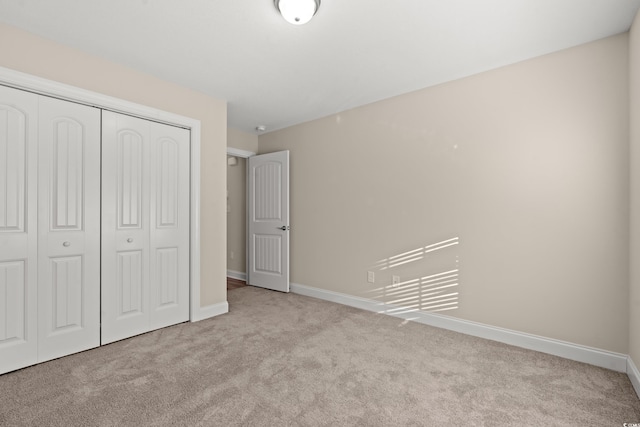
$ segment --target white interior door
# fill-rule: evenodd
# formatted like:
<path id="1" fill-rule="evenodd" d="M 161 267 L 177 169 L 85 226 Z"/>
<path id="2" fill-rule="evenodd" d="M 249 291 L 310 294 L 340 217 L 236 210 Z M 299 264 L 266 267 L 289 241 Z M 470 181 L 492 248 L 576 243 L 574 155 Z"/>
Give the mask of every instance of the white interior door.
<path id="1" fill-rule="evenodd" d="M 38 95 L 0 86 L 0 374 L 37 363 L 37 204 L 37 127 Z"/>
<path id="2" fill-rule="evenodd" d="M 100 338 L 100 109 L 42 96 L 39 100 L 38 233 L 38 333 L 39 337 L 38 360 L 40 362 L 99 346 Z"/>
<path id="3" fill-rule="evenodd" d="M 104 110 L 103 118 L 102 173 L 102 344 L 108 343 L 189 319 L 189 131 Z"/>
<path id="4" fill-rule="evenodd" d="M 290 231 L 289 216 L 289 150 L 250 157 L 248 165 L 248 284 L 261 287 L 284 292 L 289 292 L 289 235 Z"/>

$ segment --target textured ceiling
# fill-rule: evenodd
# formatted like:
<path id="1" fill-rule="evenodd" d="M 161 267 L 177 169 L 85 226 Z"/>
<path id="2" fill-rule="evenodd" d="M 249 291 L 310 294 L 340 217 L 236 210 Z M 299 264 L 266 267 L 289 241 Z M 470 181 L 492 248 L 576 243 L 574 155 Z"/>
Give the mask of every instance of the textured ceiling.
<path id="1" fill-rule="evenodd" d="M 302 26 L 291 25 L 281 18 L 270 0 L 0 0 L 0 21 L 228 101 L 228 126 L 254 133 L 256 125 L 266 125 L 269 131 L 325 116 L 354 107 L 627 31 L 640 5 L 640 0 L 324 0 L 312 22 Z"/>

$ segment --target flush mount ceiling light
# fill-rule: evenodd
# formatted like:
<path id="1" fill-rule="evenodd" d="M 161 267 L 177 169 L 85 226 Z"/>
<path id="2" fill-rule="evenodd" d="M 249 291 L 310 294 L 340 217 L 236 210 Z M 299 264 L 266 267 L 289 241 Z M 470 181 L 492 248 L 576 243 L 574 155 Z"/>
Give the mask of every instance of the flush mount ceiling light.
<path id="1" fill-rule="evenodd" d="M 321 0 L 274 0 L 274 4 L 285 20 L 294 25 L 301 25 L 310 21 L 317 11 L 320 5 Z"/>

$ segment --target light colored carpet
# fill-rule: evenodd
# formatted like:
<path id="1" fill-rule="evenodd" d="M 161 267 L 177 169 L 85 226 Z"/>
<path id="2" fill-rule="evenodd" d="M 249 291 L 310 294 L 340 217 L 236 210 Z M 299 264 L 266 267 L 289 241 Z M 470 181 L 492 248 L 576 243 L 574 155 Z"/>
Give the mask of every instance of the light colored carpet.
<path id="1" fill-rule="evenodd" d="M 625 422 L 640 422 L 640 403 L 626 375 L 551 356 L 401 320 L 311 298 L 247 287 L 228 292 L 231 313 L 194 324 L 181 324 L 92 350 L 0 376 L 0 426 L 124 426 L 159 425 L 214 426 L 358 425 L 363 426 L 448 426 L 452 425 L 495 426 L 620 426 Z"/>

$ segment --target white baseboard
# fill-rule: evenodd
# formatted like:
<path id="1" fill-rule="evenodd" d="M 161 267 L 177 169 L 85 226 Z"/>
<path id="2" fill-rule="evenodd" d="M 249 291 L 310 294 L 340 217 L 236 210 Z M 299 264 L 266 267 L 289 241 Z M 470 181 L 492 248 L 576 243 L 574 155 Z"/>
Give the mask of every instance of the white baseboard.
<path id="1" fill-rule="evenodd" d="M 630 356 L 628 356 L 627 361 L 627 368 L 626 372 L 639 398 L 640 398 L 640 372 L 634 363 Z"/>
<path id="2" fill-rule="evenodd" d="M 190 322 L 196 322 L 227 313 L 229 312 L 229 306 L 227 301 L 219 303 L 210 305 L 204 307 L 200 307 L 193 315 Z"/>
<path id="3" fill-rule="evenodd" d="M 227 270 L 227 277 L 244 281 L 246 281 L 247 277 L 246 273 L 232 270 Z"/>
<path id="4" fill-rule="evenodd" d="M 294 283 L 290 283 L 291 292 L 338 303 L 378 313 L 392 316 L 428 325 L 500 342 L 573 360 L 625 373 L 629 372 L 628 366 L 631 362 L 627 355 L 607 351 L 553 339 L 520 332 L 456 318 L 439 314 L 425 312 L 414 309 L 409 309 L 369 299 L 311 287 Z M 640 384 L 636 382 L 634 386 L 638 392 Z M 635 369 L 636 381 L 640 378 Z"/>

